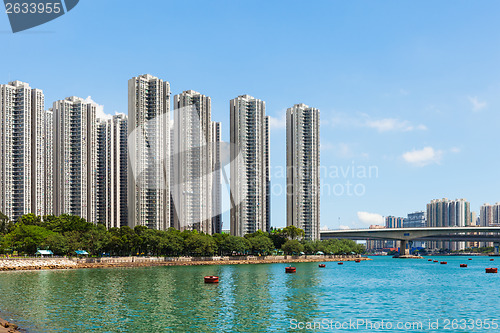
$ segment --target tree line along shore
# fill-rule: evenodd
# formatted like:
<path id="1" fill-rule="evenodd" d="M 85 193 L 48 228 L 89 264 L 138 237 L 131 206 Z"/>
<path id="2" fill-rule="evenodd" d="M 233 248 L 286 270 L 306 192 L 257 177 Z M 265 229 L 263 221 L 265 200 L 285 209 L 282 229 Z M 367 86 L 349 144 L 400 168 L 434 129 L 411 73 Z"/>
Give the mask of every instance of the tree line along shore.
<path id="1" fill-rule="evenodd" d="M 33 255 L 40 249 L 51 250 L 54 255 L 67 256 L 75 256 L 75 250 L 86 250 L 90 256 L 100 257 L 105 256 L 162 256 L 177 257 L 181 256 L 204 257 L 212 256 L 257 255 L 261 256 L 283 254 L 287 255 L 304 253 L 313 254 L 320 252 L 329 255 L 347 255 L 364 253 L 366 247 L 351 240 L 339 239 L 310 241 L 304 240 L 304 230 L 291 226 L 280 229 L 273 229 L 269 232 L 258 231 L 243 237 L 233 236 L 225 233 L 209 235 L 193 230 L 187 230 L 181 231 L 171 228 L 165 231 L 150 229 L 143 226 L 137 226 L 133 229 L 127 226 L 107 229 L 104 225 L 90 223 L 78 216 L 64 214 L 59 216 L 48 215 L 42 218 L 33 214 L 28 214 L 21 217 L 15 222 L 8 221 L 3 214 L 0 218 L 0 254 L 7 255 Z"/>

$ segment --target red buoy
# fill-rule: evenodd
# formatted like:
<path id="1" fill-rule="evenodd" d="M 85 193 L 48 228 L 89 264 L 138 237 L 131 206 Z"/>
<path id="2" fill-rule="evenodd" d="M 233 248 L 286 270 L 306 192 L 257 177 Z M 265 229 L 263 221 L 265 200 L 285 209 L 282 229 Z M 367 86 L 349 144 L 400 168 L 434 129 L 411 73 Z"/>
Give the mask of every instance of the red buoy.
<path id="1" fill-rule="evenodd" d="M 467 259 L 470 260 L 472 260 L 472 258 Z"/>
<path id="2" fill-rule="evenodd" d="M 338 265 L 343 265 L 343 262 L 338 262 Z"/>
<path id="3" fill-rule="evenodd" d="M 219 283 L 219 277 L 215 276 L 205 276 L 204 278 L 204 282 L 207 283 Z"/>
<path id="4" fill-rule="evenodd" d="M 285 270 L 286 273 L 295 273 L 296 271 L 296 267 L 286 267 Z"/>
<path id="5" fill-rule="evenodd" d="M 467 267 L 467 264 L 460 264 L 460 267 Z"/>
<path id="6" fill-rule="evenodd" d="M 498 268 L 486 268 L 486 273 L 496 273 L 498 272 Z"/>
<path id="7" fill-rule="evenodd" d="M 432 261 L 435 263 L 436 263 L 439 261 L 437 260 Z"/>
<path id="8" fill-rule="evenodd" d="M 441 261 L 440 264 L 447 264 L 447 262 L 445 261 Z"/>
<path id="9" fill-rule="evenodd" d="M 433 259 L 428 259 L 429 262 L 433 261 L 431 260 Z"/>
<path id="10" fill-rule="evenodd" d="M 494 261 L 494 259 L 490 259 L 490 261 Z"/>
<path id="11" fill-rule="evenodd" d="M 319 267 L 323 268 L 327 266 L 324 264 L 319 264 Z"/>
<path id="12" fill-rule="evenodd" d="M 357 263 L 360 263 L 362 261 L 359 259 L 355 259 L 356 264 Z"/>

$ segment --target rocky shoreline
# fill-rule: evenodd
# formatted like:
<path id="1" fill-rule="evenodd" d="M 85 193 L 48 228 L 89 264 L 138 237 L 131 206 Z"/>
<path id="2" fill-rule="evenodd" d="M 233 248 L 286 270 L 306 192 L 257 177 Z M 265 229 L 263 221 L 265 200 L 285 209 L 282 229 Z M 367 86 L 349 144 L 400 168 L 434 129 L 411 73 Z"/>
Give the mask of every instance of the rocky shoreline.
<path id="1" fill-rule="evenodd" d="M 355 256 L 309 256 L 299 257 L 285 256 L 275 257 L 271 256 L 265 257 L 255 257 L 250 256 L 233 259 L 229 257 L 223 258 L 219 257 L 215 258 L 174 258 L 143 258 L 139 257 L 107 258 L 72 259 L 64 258 L 28 258 L 30 259 L 18 258 L 0 259 L 0 271 L 31 270 L 62 269 L 97 268 L 132 267 L 173 266 L 223 265 L 248 264 L 296 263 L 311 262 L 345 261 L 364 260 L 372 260 L 368 258 Z"/>
<path id="2" fill-rule="evenodd" d="M 22 332 L 18 330 L 18 326 L 14 324 L 4 320 L 0 318 L 0 333 L 20 333 Z"/>

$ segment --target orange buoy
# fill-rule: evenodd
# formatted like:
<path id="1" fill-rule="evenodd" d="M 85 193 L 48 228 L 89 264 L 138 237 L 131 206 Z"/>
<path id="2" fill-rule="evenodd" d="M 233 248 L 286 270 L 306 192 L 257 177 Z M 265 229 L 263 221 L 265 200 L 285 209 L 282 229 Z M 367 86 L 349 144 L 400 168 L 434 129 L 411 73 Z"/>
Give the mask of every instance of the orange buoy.
<path id="1" fill-rule="evenodd" d="M 285 270 L 286 273 L 295 273 L 296 271 L 296 267 L 286 267 Z"/>
<path id="2" fill-rule="evenodd" d="M 323 268 L 327 266 L 324 264 L 319 264 L 319 267 Z"/>
<path id="3" fill-rule="evenodd" d="M 460 264 L 460 267 L 467 267 L 467 264 Z"/>
<path id="4" fill-rule="evenodd" d="M 204 282 L 207 283 L 218 283 L 219 281 L 219 277 L 215 276 L 205 276 L 204 278 Z"/>
<path id="5" fill-rule="evenodd" d="M 496 273 L 498 272 L 498 268 L 486 268 L 486 273 Z"/>
<path id="6" fill-rule="evenodd" d="M 447 264 L 447 262 L 445 261 L 441 261 L 440 264 Z"/>
<path id="7" fill-rule="evenodd" d="M 343 262 L 338 262 L 338 265 L 343 265 Z"/>

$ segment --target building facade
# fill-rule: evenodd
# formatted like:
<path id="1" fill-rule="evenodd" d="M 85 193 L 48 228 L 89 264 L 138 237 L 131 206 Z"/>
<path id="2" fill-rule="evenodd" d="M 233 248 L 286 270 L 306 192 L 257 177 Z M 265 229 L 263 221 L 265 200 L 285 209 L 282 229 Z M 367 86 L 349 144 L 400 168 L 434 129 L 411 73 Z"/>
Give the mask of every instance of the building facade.
<path id="1" fill-rule="evenodd" d="M 287 227 L 292 225 L 305 231 L 305 239 L 310 240 L 318 240 L 320 237 L 319 233 L 320 229 L 320 178 L 319 174 L 320 160 L 320 142 L 319 138 L 320 122 L 319 110 L 308 106 L 304 104 L 297 104 L 287 110 L 286 122 L 287 170 Z"/>
<path id="2" fill-rule="evenodd" d="M 242 95 L 230 101 L 230 146 L 231 176 L 230 184 L 231 214 L 230 229 L 232 235 L 240 236 L 260 230 L 265 231 L 270 231 L 270 178 L 269 133 L 269 117 L 265 115 L 265 102 L 248 95 Z"/>
<path id="3" fill-rule="evenodd" d="M 409 213 L 403 222 L 403 227 L 406 228 L 422 228 L 427 226 L 427 221 L 426 212 L 422 211 L 419 212 Z M 425 247 L 425 242 L 419 241 L 415 241 L 412 246 L 417 248 L 420 247 Z"/>
<path id="4" fill-rule="evenodd" d="M 471 222 L 470 203 L 464 199 L 450 200 L 446 198 L 441 199 L 436 199 L 427 204 L 427 220 L 428 218 L 427 227 L 455 227 L 470 226 Z M 427 248 L 432 249 L 448 249 L 453 251 L 465 249 L 465 242 L 448 242 L 438 241 L 436 242 L 427 242 Z"/>
<path id="5" fill-rule="evenodd" d="M 170 93 L 170 83 L 148 74 L 144 74 L 130 79 L 128 83 L 128 103 L 129 163 L 127 167 L 128 177 L 128 224 L 132 227 L 140 225 L 155 229 L 166 230 L 170 225 Z"/>
<path id="6" fill-rule="evenodd" d="M 77 215 L 92 223 L 96 222 L 96 172 L 97 164 L 96 123 L 96 114 L 97 104 L 73 96 L 53 103 L 54 123 L 54 135 L 53 144 L 54 158 L 53 162 L 54 184 L 54 214 L 58 215 L 65 214 Z"/>
<path id="7" fill-rule="evenodd" d="M 173 172 L 172 193 L 175 211 L 173 226 L 178 230 L 195 229 L 211 235 L 212 229 L 213 203 L 212 199 L 213 177 L 213 147 L 214 140 L 212 136 L 213 127 L 211 119 L 211 101 L 209 97 L 192 90 L 188 90 L 174 96 L 174 115 Z"/>
<path id="8" fill-rule="evenodd" d="M 221 123 L 219 122 L 211 121 L 212 129 L 212 137 L 213 141 L 212 150 L 213 177 L 212 196 L 212 233 L 222 233 L 222 195 L 221 188 L 222 184 L 221 179 L 221 167 L 222 169 L 221 160 Z"/>
<path id="9" fill-rule="evenodd" d="M 0 203 L 0 210 L 13 221 L 25 214 L 32 213 L 38 215 L 45 215 L 45 124 L 44 93 L 38 89 L 32 89 L 29 84 L 19 81 L 14 81 L 7 84 L 0 85 Z"/>

